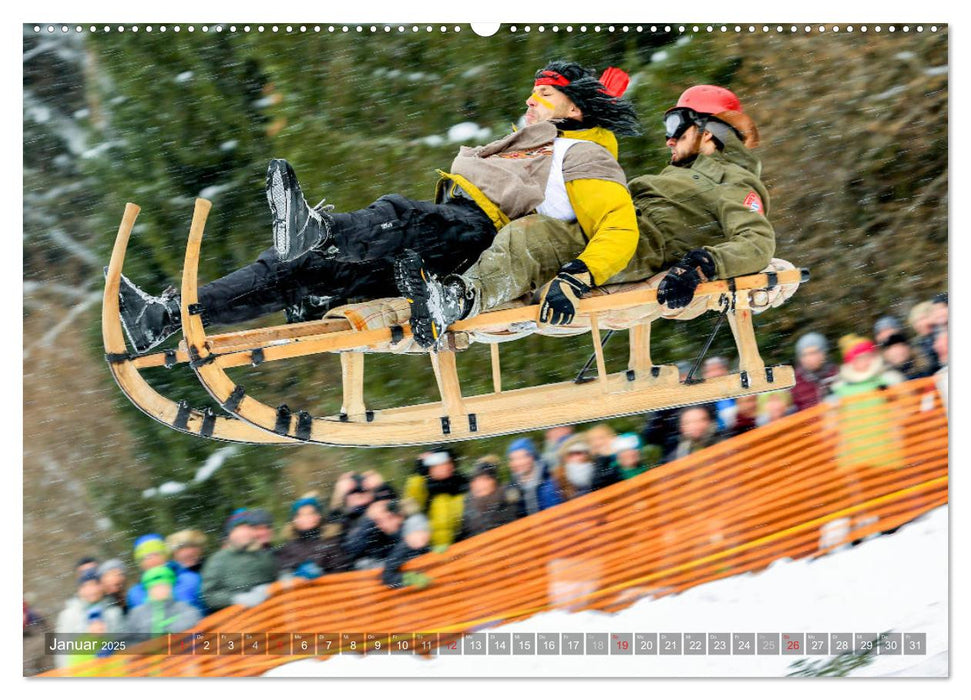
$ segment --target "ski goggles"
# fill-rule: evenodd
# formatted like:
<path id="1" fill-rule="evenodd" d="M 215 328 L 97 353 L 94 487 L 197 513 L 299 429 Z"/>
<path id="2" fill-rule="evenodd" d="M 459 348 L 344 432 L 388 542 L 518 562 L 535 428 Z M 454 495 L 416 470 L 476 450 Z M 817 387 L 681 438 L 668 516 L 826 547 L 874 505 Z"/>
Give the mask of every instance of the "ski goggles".
<path id="1" fill-rule="evenodd" d="M 675 108 L 666 112 L 664 116 L 665 134 L 667 139 L 680 139 L 690 126 L 697 125 L 701 129 L 704 125 L 706 120 L 700 115 L 690 108 L 683 107 L 681 108 Z"/>

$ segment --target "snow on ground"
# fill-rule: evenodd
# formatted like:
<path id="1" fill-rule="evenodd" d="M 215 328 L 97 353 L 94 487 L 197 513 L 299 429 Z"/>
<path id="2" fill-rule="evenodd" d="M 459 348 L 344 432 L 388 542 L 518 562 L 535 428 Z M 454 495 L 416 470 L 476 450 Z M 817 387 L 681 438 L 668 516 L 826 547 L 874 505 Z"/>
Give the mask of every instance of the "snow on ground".
<path id="1" fill-rule="evenodd" d="M 945 505 L 889 535 L 881 536 L 816 560 L 779 560 L 763 572 L 741 575 L 695 587 L 679 595 L 643 600 L 618 614 L 550 612 L 492 630 L 496 632 L 577 632 L 634 633 L 641 632 L 834 633 L 926 632 L 927 655 L 874 655 L 870 664 L 853 670 L 851 676 L 943 677 L 948 675 L 948 510 Z M 791 664 L 798 659 L 829 661 L 826 656 L 725 656 L 703 655 L 659 656 L 505 656 L 500 660 L 493 656 L 377 656 L 341 655 L 326 661 L 299 660 L 272 670 L 265 675 L 277 677 L 582 677 L 586 676 L 663 677 L 783 677 L 792 671 Z"/>

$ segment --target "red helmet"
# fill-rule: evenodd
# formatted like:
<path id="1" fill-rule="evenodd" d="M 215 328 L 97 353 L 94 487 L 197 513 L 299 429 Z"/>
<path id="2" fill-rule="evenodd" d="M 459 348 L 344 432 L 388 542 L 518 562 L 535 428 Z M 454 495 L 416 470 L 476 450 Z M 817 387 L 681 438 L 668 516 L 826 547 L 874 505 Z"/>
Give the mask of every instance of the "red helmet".
<path id="1" fill-rule="evenodd" d="M 700 114 L 714 114 L 727 111 L 742 112 L 740 100 L 734 93 L 727 89 L 712 85 L 698 85 L 689 88 L 682 93 L 676 106 L 689 108 Z"/>
<path id="2" fill-rule="evenodd" d="M 713 85 L 698 85 L 689 88 L 682 93 L 676 105 L 669 112 L 675 109 L 684 108 L 692 110 L 700 115 L 709 115 L 728 124 L 736 130 L 742 138 L 744 145 L 750 148 L 757 146 L 759 142 L 758 130 L 753 120 L 743 112 L 739 98 L 731 90 Z"/>

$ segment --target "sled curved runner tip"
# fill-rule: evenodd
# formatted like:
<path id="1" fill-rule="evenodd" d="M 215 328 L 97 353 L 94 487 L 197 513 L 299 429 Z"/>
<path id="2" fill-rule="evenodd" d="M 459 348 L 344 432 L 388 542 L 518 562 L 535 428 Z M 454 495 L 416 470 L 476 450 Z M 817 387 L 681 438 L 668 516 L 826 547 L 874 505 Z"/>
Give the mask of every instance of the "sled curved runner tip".
<path id="1" fill-rule="evenodd" d="M 708 299 L 708 309 L 726 313 L 739 351 L 739 372 L 693 384 L 680 383 L 677 367 L 653 365 L 650 353 L 650 320 L 630 326 L 630 360 L 626 370 L 608 375 L 600 337 L 600 318 L 605 312 L 657 304 L 655 288 L 642 288 L 582 300 L 578 312 L 588 317 L 597 369 L 597 378 L 587 383 L 564 382 L 503 391 L 498 342 L 490 342 L 493 392 L 464 397 L 457 373 L 454 350 L 428 352 L 442 401 L 375 411 L 368 410 L 363 394 L 364 350 L 378 351 L 410 339 L 408 324 L 355 331 L 346 319 L 332 319 L 207 336 L 198 301 L 198 263 L 205 223 L 211 203 L 197 199 L 190 229 L 182 281 L 182 312 L 184 343 L 179 348 L 111 363 L 124 369 L 122 389 L 147 414 L 179 430 L 172 415 L 180 405 L 159 396 L 138 376 L 138 368 L 188 363 L 202 384 L 229 416 L 192 414 L 183 431 L 219 439 L 261 443 L 372 446 L 416 445 L 480 438 L 584 422 L 792 387 L 795 374 L 790 366 L 765 367 L 756 346 L 748 290 L 771 290 L 775 285 L 796 284 L 809 278 L 807 270 L 785 270 L 705 283 L 695 293 Z M 341 355 L 343 404 L 340 414 L 320 417 L 282 405 L 275 408 L 250 395 L 225 372 L 227 368 L 316 354 L 335 351 Z M 105 298 L 106 353 L 124 354 L 116 294 L 128 232 L 119 231 L 120 261 L 113 252 Z M 455 324 L 446 336 L 454 349 L 458 336 L 503 324 L 535 324 L 539 308 L 534 305 L 483 313 Z M 112 317 L 115 332 L 109 349 L 108 330 Z M 113 301 L 107 291 L 113 286 Z"/>
<path id="2" fill-rule="evenodd" d="M 132 403 L 150 417 L 177 431 L 223 441 L 245 443 L 285 443 L 284 438 L 273 439 L 234 417 L 216 415 L 210 408 L 194 409 L 185 401 L 174 401 L 156 392 L 142 376 L 139 370 L 139 357 L 128 353 L 120 318 L 119 293 L 121 274 L 128 243 L 140 207 L 128 202 L 117 234 L 106 276 L 102 313 L 102 333 L 106 359 L 110 371 L 119 387 Z M 158 357 L 162 362 L 146 362 L 143 366 L 170 365 L 169 357 L 176 361 L 175 353 L 155 353 L 143 358 Z"/>

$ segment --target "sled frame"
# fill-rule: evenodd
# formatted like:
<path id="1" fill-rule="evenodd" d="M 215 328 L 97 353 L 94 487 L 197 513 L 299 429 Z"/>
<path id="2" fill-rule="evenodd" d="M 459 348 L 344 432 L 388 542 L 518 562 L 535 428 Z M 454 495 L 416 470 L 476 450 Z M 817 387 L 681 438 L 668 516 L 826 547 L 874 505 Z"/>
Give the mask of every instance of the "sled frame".
<path id="1" fill-rule="evenodd" d="M 650 352 L 651 320 L 630 327 L 630 355 L 627 370 L 608 374 L 600 337 L 600 313 L 657 302 L 655 289 L 642 289 L 580 300 L 578 315 L 587 315 L 598 375 L 584 385 L 569 381 L 504 391 L 497 343 L 491 343 L 493 392 L 465 397 L 459 381 L 455 351 L 442 349 L 429 354 L 441 401 L 374 411 L 367 409 L 364 393 L 364 350 L 411 337 L 409 326 L 358 331 L 344 319 L 315 321 L 207 336 L 198 299 L 198 264 L 205 223 L 212 203 L 197 198 L 190 227 L 182 279 L 182 320 L 184 340 L 178 349 L 137 356 L 126 353 L 118 306 L 118 290 L 124 255 L 138 207 L 129 203 L 120 227 L 106 281 L 103 322 L 106 355 L 114 377 L 128 398 L 154 419 L 184 432 L 220 440 L 264 444 L 315 444 L 351 447 L 378 447 L 451 442 L 548 428 L 558 425 L 579 423 L 793 387 L 794 371 L 788 366 L 766 367 L 758 351 L 747 294 L 735 293 L 807 280 L 807 271 L 794 270 L 760 274 L 701 284 L 695 295 L 710 297 L 709 309 L 722 309 L 728 317 L 740 358 L 739 372 L 689 385 L 680 382 L 677 367 L 653 365 Z M 329 352 L 341 353 L 343 404 L 338 415 L 315 416 L 311 411 L 282 405 L 275 407 L 251 395 L 228 375 L 227 369 Z M 228 415 L 215 415 L 209 410 L 196 410 L 161 396 L 140 376 L 139 369 L 188 363 L 203 386 Z M 452 325 L 450 334 L 538 319 L 537 305 L 487 312 Z"/>

